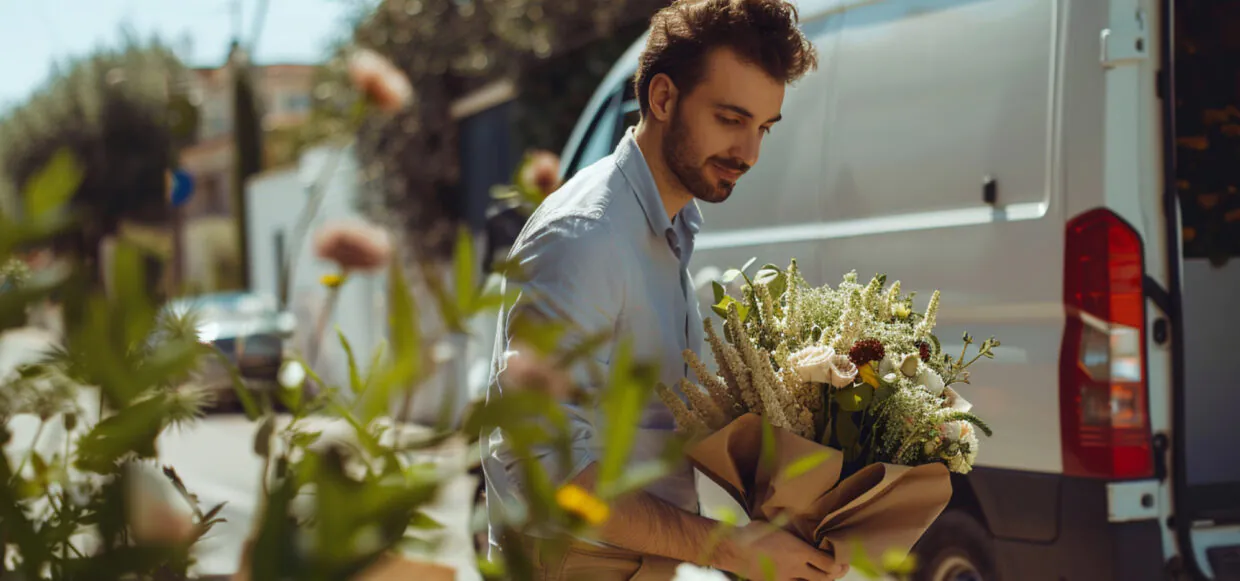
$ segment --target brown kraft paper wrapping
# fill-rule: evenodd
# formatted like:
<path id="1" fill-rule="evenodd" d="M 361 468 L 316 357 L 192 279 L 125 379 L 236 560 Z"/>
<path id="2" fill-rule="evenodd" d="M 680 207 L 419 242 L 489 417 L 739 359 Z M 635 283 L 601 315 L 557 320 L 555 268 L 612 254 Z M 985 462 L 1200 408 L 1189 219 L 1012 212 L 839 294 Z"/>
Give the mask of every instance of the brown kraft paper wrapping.
<path id="1" fill-rule="evenodd" d="M 764 458 L 762 418 L 750 412 L 690 447 L 688 458 L 694 466 L 730 494 L 746 511 L 751 520 L 772 521 L 782 514 L 789 520 L 785 528 L 807 541 L 833 553 L 838 563 L 849 563 L 853 549 L 849 541 L 858 540 L 871 559 L 877 561 L 885 551 L 892 549 L 907 553 L 948 504 L 952 494 L 949 470 L 940 463 L 912 467 L 889 464 L 872 464 L 843 480 L 839 480 L 844 458 L 843 453 L 777 427 L 771 427 L 774 437 L 774 458 Z M 788 478 L 782 477 L 783 469 L 799 459 L 825 450 L 830 452 L 825 460 L 801 474 Z"/>

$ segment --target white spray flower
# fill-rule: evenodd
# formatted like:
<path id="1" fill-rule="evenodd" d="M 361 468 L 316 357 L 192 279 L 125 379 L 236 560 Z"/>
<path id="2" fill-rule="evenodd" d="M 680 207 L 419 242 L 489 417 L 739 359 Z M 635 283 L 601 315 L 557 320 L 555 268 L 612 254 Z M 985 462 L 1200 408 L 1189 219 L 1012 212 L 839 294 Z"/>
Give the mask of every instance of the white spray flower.
<path id="1" fill-rule="evenodd" d="M 915 380 L 932 394 L 938 396 L 943 395 L 945 388 L 945 383 L 941 376 L 936 372 L 928 367 L 923 365 Z"/>

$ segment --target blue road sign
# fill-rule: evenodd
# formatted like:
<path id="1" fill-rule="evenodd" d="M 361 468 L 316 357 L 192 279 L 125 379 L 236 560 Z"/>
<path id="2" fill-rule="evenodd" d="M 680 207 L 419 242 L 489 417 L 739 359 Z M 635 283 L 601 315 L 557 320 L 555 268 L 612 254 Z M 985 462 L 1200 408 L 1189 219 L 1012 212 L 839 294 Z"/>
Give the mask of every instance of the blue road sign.
<path id="1" fill-rule="evenodd" d="M 179 207 L 185 204 L 192 196 L 194 192 L 194 181 L 191 175 L 184 170 L 178 169 L 173 172 L 173 186 L 170 198 L 171 205 L 174 207 Z"/>

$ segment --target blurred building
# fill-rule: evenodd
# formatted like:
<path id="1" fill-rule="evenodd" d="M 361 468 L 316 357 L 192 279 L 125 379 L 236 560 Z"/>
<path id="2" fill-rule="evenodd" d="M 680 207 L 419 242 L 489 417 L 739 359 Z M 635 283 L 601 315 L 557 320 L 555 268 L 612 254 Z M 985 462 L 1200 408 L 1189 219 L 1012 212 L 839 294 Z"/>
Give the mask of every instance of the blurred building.
<path id="1" fill-rule="evenodd" d="M 192 70 L 191 93 L 200 110 L 199 134 L 195 143 L 182 151 L 182 166 L 194 175 L 196 182 L 196 193 L 186 207 L 186 218 L 230 215 L 232 200 L 231 183 L 235 152 L 232 130 L 233 118 L 232 67 L 226 65 L 218 68 L 201 68 Z M 262 112 L 265 137 L 265 168 L 284 165 L 295 161 L 296 131 L 308 119 L 316 67 L 312 65 L 279 64 L 253 67 L 261 98 L 260 107 Z"/>
<path id="2" fill-rule="evenodd" d="M 189 82 L 191 97 L 200 112 L 198 134 L 193 143 L 181 151 L 180 163 L 195 179 L 195 193 L 182 210 L 182 236 L 183 286 L 193 293 L 239 287 L 242 266 L 239 255 L 239 235 L 236 228 L 233 188 L 233 172 L 237 157 L 233 128 L 233 65 L 227 63 L 221 67 L 192 69 Z M 300 146 L 299 131 L 309 117 L 316 65 L 276 64 L 251 67 L 258 93 L 263 126 L 263 167 L 278 168 L 295 164 Z"/>

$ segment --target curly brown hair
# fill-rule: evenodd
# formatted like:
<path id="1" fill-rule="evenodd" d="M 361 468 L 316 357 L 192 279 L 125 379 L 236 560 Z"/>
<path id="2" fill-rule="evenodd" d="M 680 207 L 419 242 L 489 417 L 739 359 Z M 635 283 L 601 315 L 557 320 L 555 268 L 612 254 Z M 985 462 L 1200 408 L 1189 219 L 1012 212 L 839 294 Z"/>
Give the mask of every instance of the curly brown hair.
<path id="1" fill-rule="evenodd" d="M 799 28 L 799 16 L 795 6 L 783 0 L 677 0 L 653 16 L 648 40 L 641 56 L 635 81 L 635 88 L 643 116 L 649 112 L 649 90 L 652 79 L 660 73 L 667 74 L 681 91 L 688 92 L 703 78 L 706 56 L 716 48 L 731 48 L 742 60 L 760 66 L 770 77 L 790 84 L 817 67 L 817 52 Z"/>

